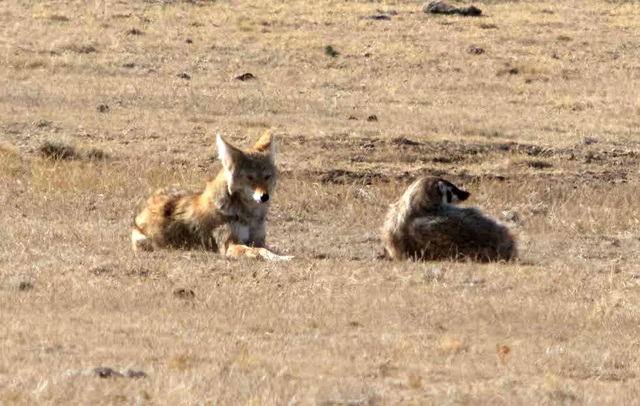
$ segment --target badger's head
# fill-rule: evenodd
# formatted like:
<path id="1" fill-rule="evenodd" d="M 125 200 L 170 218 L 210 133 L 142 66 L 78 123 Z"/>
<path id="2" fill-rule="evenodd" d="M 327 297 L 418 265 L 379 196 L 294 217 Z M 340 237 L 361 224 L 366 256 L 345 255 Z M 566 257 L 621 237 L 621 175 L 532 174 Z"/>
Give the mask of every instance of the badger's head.
<path id="1" fill-rule="evenodd" d="M 451 204 L 466 200 L 470 196 L 469 192 L 460 189 L 450 182 L 441 178 L 431 177 L 423 177 L 414 182 L 407 190 L 403 197 L 407 205 L 416 209 L 421 208 L 434 207 L 443 204 Z"/>

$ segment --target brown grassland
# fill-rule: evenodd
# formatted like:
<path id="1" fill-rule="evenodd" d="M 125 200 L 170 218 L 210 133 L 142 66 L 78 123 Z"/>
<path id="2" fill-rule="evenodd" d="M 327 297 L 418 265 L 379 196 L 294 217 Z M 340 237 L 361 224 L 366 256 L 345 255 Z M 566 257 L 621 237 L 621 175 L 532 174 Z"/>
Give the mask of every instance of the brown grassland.
<path id="1" fill-rule="evenodd" d="M 41 1 L 0 1 L 0 366 L 0 404 L 295 404 L 344 405 L 429 404 L 640 404 L 640 179 L 640 3 L 631 0 L 487 1 L 473 3 L 485 12 L 478 18 L 426 15 L 417 1 L 204 1 L 151 0 Z M 137 203 L 156 187 L 178 185 L 198 190 L 220 168 L 215 159 L 215 134 L 219 132 L 235 144 L 248 147 L 268 127 L 278 137 L 280 177 L 268 224 L 268 244 L 295 259 L 286 263 L 224 259 L 210 252 L 168 250 L 136 255 L 130 249 L 129 226 Z M 468 203 L 513 226 L 522 259 L 512 265 L 444 262 L 405 263 L 380 260 L 379 231 L 387 206 L 420 174 L 440 175 L 473 193 Z M 97 377 L 96 367 L 144 371 L 147 377 Z M 46 142 L 67 146 L 63 159 L 45 158 L 40 151 Z M 249 71 L 256 79 L 241 81 L 233 78 Z"/>

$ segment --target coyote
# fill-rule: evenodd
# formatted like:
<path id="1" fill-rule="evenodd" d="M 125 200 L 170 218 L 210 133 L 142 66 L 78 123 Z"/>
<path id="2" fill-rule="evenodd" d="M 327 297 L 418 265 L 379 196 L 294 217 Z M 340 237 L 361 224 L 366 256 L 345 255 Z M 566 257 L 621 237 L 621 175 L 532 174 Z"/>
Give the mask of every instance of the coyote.
<path id="1" fill-rule="evenodd" d="M 431 177 L 424 177 L 414 182 L 397 202 L 392 204 L 387 214 L 382 236 L 388 256 L 394 259 L 423 259 L 427 260 L 450 259 L 470 259 L 484 262 L 515 259 L 517 253 L 515 240 L 506 227 L 485 216 L 475 208 L 461 208 L 451 204 L 468 199 L 471 193 L 459 189 L 453 184 L 443 179 Z"/>
<path id="2" fill-rule="evenodd" d="M 243 151 L 226 142 L 219 134 L 216 138 L 218 153 L 223 167 L 214 179 L 209 181 L 204 190 L 200 193 L 176 189 L 159 189 L 149 197 L 145 206 L 134 219 L 132 227 L 132 245 L 134 251 L 151 251 L 157 247 L 191 248 L 198 247 L 216 251 L 229 257 L 251 257 L 272 260 L 288 260 L 292 257 L 278 255 L 265 248 L 265 222 L 270 201 L 270 194 L 276 186 L 275 145 L 274 137 L 267 131 L 260 138 L 250 151 Z"/>

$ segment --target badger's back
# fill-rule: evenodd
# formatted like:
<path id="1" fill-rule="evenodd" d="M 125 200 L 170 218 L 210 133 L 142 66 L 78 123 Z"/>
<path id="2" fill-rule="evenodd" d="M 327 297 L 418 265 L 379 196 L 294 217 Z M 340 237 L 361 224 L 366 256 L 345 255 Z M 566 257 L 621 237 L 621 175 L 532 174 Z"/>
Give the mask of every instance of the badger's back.
<path id="1" fill-rule="evenodd" d="M 417 210 L 400 202 L 393 205 L 387 215 L 383 235 L 386 251 L 393 259 L 423 259 L 428 260 L 451 259 L 468 259 L 485 262 L 487 261 L 514 260 L 518 254 L 514 238 L 506 227 L 487 217 L 475 208 L 462 208 L 448 204 L 435 205 L 427 210 Z"/>
<path id="2" fill-rule="evenodd" d="M 448 258 L 477 260 L 478 261 L 495 261 L 516 259 L 517 252 L 514 238 L 506 227 L 485 216 L 475 208 L 461 208 L 450 205 L 441 205 L 436 212 L 416 216 L 407 226 L 407 239 L 410 243 L 410 256 L 427 259 L 444 259 Z"/>

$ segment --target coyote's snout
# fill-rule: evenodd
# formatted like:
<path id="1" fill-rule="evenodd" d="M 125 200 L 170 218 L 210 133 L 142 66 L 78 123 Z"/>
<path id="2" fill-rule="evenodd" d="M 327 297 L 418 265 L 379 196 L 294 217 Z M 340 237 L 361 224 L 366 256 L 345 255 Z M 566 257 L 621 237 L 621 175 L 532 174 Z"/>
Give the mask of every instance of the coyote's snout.
<path id="1" fill-rule="evenodd" d="M 253 197 L 256 202 L 260 203 L 264 203 L 268 202 L 269 198 L 269 193 L 264 189 L 260 187 L 256 188 L 253 194 Z"/>
<path id="2" fill-rule="evenodd" d="M 515 240 L 506 227 L 485 216 L 475 208 L 461 208 L 451 204 L 460 201 L 465 201 L 471 194 L 462 190 L 446 180 L 432 177 L 424 177 L 414 182 L 397 202 L 392 204 L 386 218 L 382 236 L 387 254 L 393 259 L 468 259 L 484 261 L 513 260 L 517 255 Z"/>
<path id="3" fill-rule="evenodd" d="M 194 248 L 201 247 L 217 251 L 228 256 L 259 257 L 272 260 L 285 260 L 291 257 L 278 255 L 265 248 L 266 231 L 265 223 L 270 200 L 270 194 L 276 186 L 275 141 L 270 132 L 266 132 L 249 151 L 243 151 L 231 145 L 218 135 L 216 141 L 219 157 L 223 167 L 215 178 L 208 182 L 201 194 L 177 189 L 160 189 L 149 197 L 144 208 L 135 218 L 132 228 L 132 244 L 134 251 L 148 251 L 158 247 Z"/>

